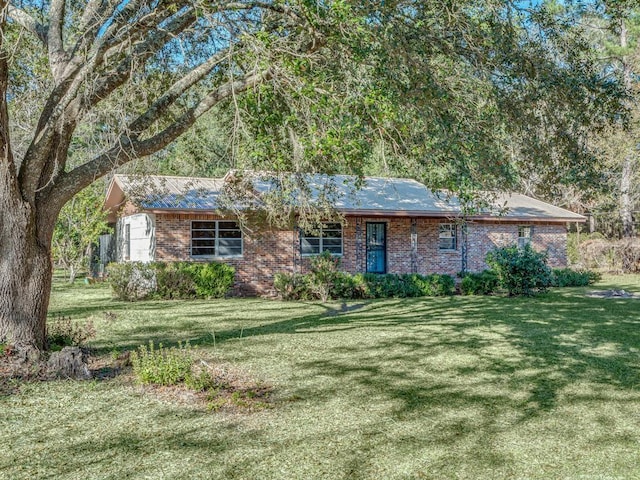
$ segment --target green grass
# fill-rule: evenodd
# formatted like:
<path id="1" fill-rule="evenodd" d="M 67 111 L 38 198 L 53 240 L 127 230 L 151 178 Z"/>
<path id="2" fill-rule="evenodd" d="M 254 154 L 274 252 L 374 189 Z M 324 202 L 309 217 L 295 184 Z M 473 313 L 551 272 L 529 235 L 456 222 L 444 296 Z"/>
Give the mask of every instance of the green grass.
<path id="1" fill-rule="evenodd" d="M 166 479 L 640 479 L 640 300 L 587 298 L 583 294 L 595 288 L 614 288 L 640 292 L 640 276 L 607 277 L 596 287 L 556 290 L 537 298 L 465 297 L 387 300 L 346 304 L 288 303 L 255 299 L 126 303 L 112 300 L 105 285 L 55 285 L 50 313 L 93 320 L 99 334 L 92 345 L 99 354 L 135 347 L 151 340 L 169 345 L 188 340 L 208 359 L 232 364 L 274 388 L 272 408 L 254 412 L 230 411 L 208 412 L 151 395 L 124 377 L 101 381 L 79 382 L 64 381 L 22 384 L 17 393 L 0 398 L 0 478 L 103 479 L 145 478 Z"/>

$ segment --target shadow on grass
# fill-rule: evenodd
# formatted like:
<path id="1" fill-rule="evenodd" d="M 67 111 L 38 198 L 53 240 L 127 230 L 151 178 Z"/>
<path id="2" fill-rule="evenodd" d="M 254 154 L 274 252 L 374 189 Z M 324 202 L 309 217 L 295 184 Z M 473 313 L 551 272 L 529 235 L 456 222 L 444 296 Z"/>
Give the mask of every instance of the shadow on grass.
<path id="1" fill-rule="evenodd" d="M 468 395 L 463 387 L 453 391 L 445 385 L 427 385 L 411 376 L 416 366 L 436 352 L 470 356 L 472 361 L 451 369 L 450 374 L 458 378 L 483 378 L 483 383 L 499 382 L 506 392 L 529 391 L 528 399 L 516 401 L 528 417 L 557 406 L 559 392 L 574 382 L 604 383 L 617 388 L 634 390 L 640 383 L 637 352 L 640 345 L 640 314 L 635 300 L 592 299 L 572 294 L 554 292 L 538 298 L 456 297 L 451 298 L 374 301 L 353 306 L 313 306 L 319 313 L 267 322 L 252 326 L 217 330 L 214 323 L 206 323 L 206 313 L 186 315 L 181 322 L 174 322 L 169 329 L 162 325 L 142 325 L 126 331 L 117 341 L 128 347 L 151 340 L 168 345 L 177 343 L 176 332 L 188 332 L 191 344 L 211 347 L 232 340 L 254 337 L 276 337 L 280 335 L 318 335 L 343 332 L 352 336 L 364 332 L 393 330 L 393 335 L 388 339 L 383 335 L 369 337 L 366 342 L 330 348 L 318 359 L 296 365 L 313 375 L 327 375 L 359 383 L 373 391 L 402 401 L 399 413 L 428 405 L 459 403 L 496 403 L 497 398 Z M 162 302 L 148 305 L 154 309 L 162 309 Z M 398 385 L 403 380 L 410 385 Z"/>
<path id="2" fill-rule="evenodd" d="M 141 305 L 97 300 L 73 309 L 67 308 L 59 310 L 65 315 L 105 311 L 152 310 L 151 323 L 132 325 L 112 333 L 111 344 L 98 347 L 98 353 L 105 353 L 114 347 L 130 349 L 151 340 L 169 346 L 185 340 L 208 349 L 233 341 L 233 348 L 242 349 L 244 358 L 271 354 L 272 346 L 297 343 L 282 336 L 310 337 L 315 343 L 317 351 L 286 359 L 301 377 L 331 377 L 331 383 L 311 382 L 293 386 L 293 396 L 318 402 L 329 402 L 343 388 L 355 388 L 361 396 L 393 402 L 392 416 L 400 420 L 440 411 L 478 411 L 479 415 L 451 419 L 438 430 L 439 442 L 455 441 L 480 429 L 485 437 L 500 429 L 495 420 L 501 413 L 510 412 L 522 423 L 571 402 L 605 401 L 612 391 L 635 392 L 640 384 L 640 311 L 637 300 L 584 298 L 585 289 L 558 290 L 537 298 L 469 297 L 398 299 L 347 304 L 288 304 L 255 300 L 214 302 L 209 309 L 204 301 L 193 308 L 190 302 L 145 302 Z M 264 318 L 246 313 L 243 305 L 265 310 Z M 230 309 L 224 320 L 219 327 L 216 310 Z M 322 338 L 330 336 L 344 340 L 323 342 Z M 171 322 L 154 318 L 161 315 L 172 317 Z M 244 347 L 245 339 L 252 339 L 252 345 Z"/>

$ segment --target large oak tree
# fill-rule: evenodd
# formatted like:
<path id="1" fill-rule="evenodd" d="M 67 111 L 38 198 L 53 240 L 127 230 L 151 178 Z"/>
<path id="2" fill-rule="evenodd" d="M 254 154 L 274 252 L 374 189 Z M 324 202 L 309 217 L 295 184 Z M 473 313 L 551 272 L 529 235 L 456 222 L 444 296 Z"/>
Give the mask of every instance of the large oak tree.
<path id="1" fill-rule="evenodd" d="M 578 31 L 546 5 L 524 8 L 525 2 L 502 0 L 425 2 L 409 0 L 377 1 L 246 0 L 230 1 L 180 0 L 0 0 L 0 337 L 22 349 L 45 348 L 46 318 L 52 274 L 50 255 L 54 222 L 64 204 L 86 186 L 129 161 L 156 153 L 191 128 L 200 117 L 215 107 L 229 121 L 231 137 L 240 166 L 297 171 L 313 170 L 362 172 L 370 158 L 380 159 L 389 169 L 441 184 L 490 183 L 528 170 L 520 162 L 533 160 L 528 168 L 545 163 L 555 170 L 567 165 L 558 158 L 580 160 L 582 127 L 602 115 L 598 108 L 605 92 Z"/>

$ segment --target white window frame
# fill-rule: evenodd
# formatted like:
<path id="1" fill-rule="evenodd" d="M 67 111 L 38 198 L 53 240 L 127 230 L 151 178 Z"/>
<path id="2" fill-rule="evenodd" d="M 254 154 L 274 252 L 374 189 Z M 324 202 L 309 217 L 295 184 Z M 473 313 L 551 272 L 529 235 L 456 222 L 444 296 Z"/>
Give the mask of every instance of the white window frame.
<path id="1" fill-rule="evenodd" d="M 439 225 L 438 238 L 439 242 L 438 249 L 441 251 L 456 251 L 458 246 L 457 235 L 457 224 L 453 223 L 440 223 Z M 451 247 L 443 247 L 442 240 L 452 240 L 453 246 Z M 449 233 L 449 235 L 443 236 L 444 233 Z"/>
<path id="2" fill-rule="evenodd" d="M 331 226 L 340 225 L 340 253 L 330 252 L 332 256 L 340 257 L 343 256 L 344 248 L 344 232 L 343 225 L 338 222 L 325 222 L 319 229 L 316 235 L 308 235 L 300 228 L 300 238 L 299 247 L 301 256 L 306 257 L 318 256 L 326 250 L 324 244 L 324 240 L 337 240 L 339 237 L 324 237 L 323 234 L 324 230 L 336 231 L 336 228 L 327 228 L 326 226 L 333 225 Z M 303 253 L 302 243 L 304 239 L 317 240 L 318 242 L 318 252 L 310 253 Z M 336 247 L 336 245 L 331 245 L 332 247 Z"/>
<path id="3" fill-rule="evenodd" d="M 232 220 L 192 220 L 190 227 L 190 257 L 196 259 L 218 258 L 222 258 L 226 259 L 231 258 L 242 258 L 244 251 L 244 237 L 238 223 Z M 219 226 L 221 222 L 224 223 L 234 223 L 239 228 L 235 229 L 221 229 L 224 231 L 234 231 L 236 230 L 240 232 L 240 253 L 231 255 L 221 255 L 219 247 L 220 235 L 219 237 L 220 228 Z M 206 231 L 213 232 L 214 236 L 211 238 L 207 238 L 207 240 L 214 240 L 214 255 L 208 254 L 206 255 L 194 254 L 194 248 L 212 248 L 210 247 L 193 247 L 194 239 L 193 235 L 194 229 L 194 223 L 214 223 L 214 229 L 206 228 L 195 229 L 195 231 Z M 195 240 L 201 240 L 204 238 L 195 238 Z"/>
<path id="4" fill-rule="evenodd" d="M 517 242 L 519 248 L 524 248 L 524 246 L 528 244 L 530 245 L 532 241 L 533 231 L 533 225 L 519 225 L 517 232 L 518 237 Z M 526 232 L 529 235 L 525 235 Z"/>

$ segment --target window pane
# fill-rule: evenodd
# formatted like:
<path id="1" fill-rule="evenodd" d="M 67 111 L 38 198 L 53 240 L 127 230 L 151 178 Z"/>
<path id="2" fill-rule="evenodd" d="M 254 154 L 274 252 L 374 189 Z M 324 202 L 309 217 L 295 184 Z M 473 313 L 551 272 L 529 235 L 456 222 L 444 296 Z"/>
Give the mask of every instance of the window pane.
<path id="1" fill-rule="evenodd" d="M 220 239 L 218 243 L 220 247 L 236 247 L 240 248 L 242 244 L 242 243 L 241 239 Z"/>
<path id="2" fill-rule="evenodd" d="M 193 248 L 192 249 L 192 256 L 214 256 L 215 254 L 215 249 L 213 248 L 195 247 Z"/>
<path id="3" fill-rule="evenodd" d="M 320 253 L 319 250 L 319 239 L 315 238 L 301 238 L 301 254 L 316 254 Z"/>
<path id="4" fill-rule="evenodd" d="M 237 222 L 227 221 L 192 221 L 191 240 L 191 252 L 192 256 L 238 256 L 242 255 L 242 233 L 238 226 Z"/>
<path id="5" fill-rule="evenodd" d="M 236 246 L 228 246 L 222 247 L 222 245 L 219 249 L 218 256 L 238 256 L 242 254 L 242 250 L 240 246 L 234 247 Z"/>
<path id="6" fill-rule="evenodd" d="M 241 231 L 237 230 L 219 230 L 218 235 L 219 233 L 219 238 L 231 238 L 240 239 L 241 237 Z"/>
<path id="7" fill-rule="evenodd" d="M 218 228 L 221 230 L 239 230 L 239 226 L 237 222 L 224 221 L 220 221 L 219 223 L 218 221 Z"/>
<path id="8" fill-rule="evenodd" d="M 342 243 L 341 239 L 323 239 L 323 247 L 336 246 L 340 247 L 342 244 Z"/>
<path id="9" fill-rule="evenodd" d="M 206 231 L 208 230 L 202 231 L 203 230 L 199 231 L 193 231 L 192 234 L 192 238 L 215 238 L 215 231 Z"/>
<path id="10" fill-rule="evenodd" d="M 192 246 L 198 247 L 211 246 L 215 246 L 215 239 L 193 239 L 192 242 Z"/>
<path id="11" fill-rule="evenodd" d="M 522 226 L 518 227 L 518 236 L 521 238 L 530 238 L 531 236 L 531 227 L 529 226 Z"/>
<path id="12" fill-rule="evenodd" d="M 439 248 L 443 250 L 455 250 L 456 248 L 455 238 L 441 238 L 439 241 Z"/>
<path id="13" fill-rule="evenodd" d="M 342 229 L 342 227 L 340 223 L 326 223 L 328 224 L 323 224 L 323 230 L 336 230 L 341 231 Z"/>
<path id="14" fill-rule="evenodd" d="M 321 253 L 321 251 L 328 251 L 334 254 L 342 254 L 342 227 L 340 223 L 323 224 L 321 231 L 313 233 L 301 231 L 300 248 L 302 255 L 316 255 Z"/>
<path id="15" fill-rule="evenodd" d="M 215 223 L 217 222 L 211 221 L 196 221 L 192 222 L 192 229 L 194 230 L 207 229 L 211 230 L 215 230 Z"/>

